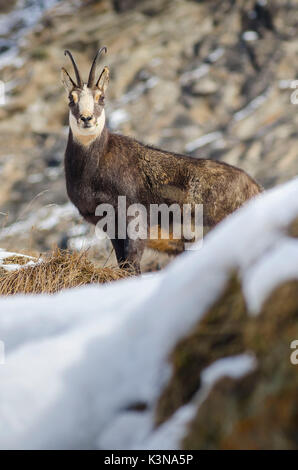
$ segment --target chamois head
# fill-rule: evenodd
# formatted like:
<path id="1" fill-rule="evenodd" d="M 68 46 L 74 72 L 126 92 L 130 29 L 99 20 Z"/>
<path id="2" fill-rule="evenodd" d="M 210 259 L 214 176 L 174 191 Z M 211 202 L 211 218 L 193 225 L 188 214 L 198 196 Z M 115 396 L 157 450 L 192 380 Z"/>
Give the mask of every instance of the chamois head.
<path id="1" fill-rule="evenodd" d="M 104 103 L 105 93 L 109 79 L 109 69 L 105 66 L 97 79 L 96 73 L 99 60 L 102 51 L 107 52 L 107 49 L 104 45 L 97 53 L 93 61 L 90 71 L 87 83 L 83 82 L 76 63 L 70 51 L 66 50 L 64 54 L 69 56 L 71 60 L 74 69 L 76 80 L 73 80 L 65 68 L 62 68 L 61 78 L 69 99 L 69 114 L 70 126 L 73 134 L 82 144 L 88 144 L 98 136 L 102 132 L 105 122 Z"/>

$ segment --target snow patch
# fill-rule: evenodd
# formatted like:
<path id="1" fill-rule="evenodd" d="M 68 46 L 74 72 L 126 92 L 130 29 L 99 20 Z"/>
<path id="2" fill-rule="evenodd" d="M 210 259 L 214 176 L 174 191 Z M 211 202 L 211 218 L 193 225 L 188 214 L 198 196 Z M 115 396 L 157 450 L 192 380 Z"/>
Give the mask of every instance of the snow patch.
<path id="1" fill-rule="evenodd" d="M 0 441 L 2 448 L 17 449 L 66 449 L 115 447 L 128 448 L 176 448 L 184 435 L 185 427 L 196 411 L 199 401 L 194 401 L 179 409 L 171 419 L 158 428 L 154 428 L 154 411 L 158 399 L 171 374 L 171 367 L 168 361 L 169 354 L 180 339 L 188 334 L 223 291 L 232 272 L 239 271 L 251 315 L 256 313 L 272 288 L 287 279 L 298 278 L 293 259 L 297 259 L 297 241 L 288 237 L 286 228 L 298 215 L 298 179 L 262 194 L 228 217 L 207 235 L 202 249 L 185 253 L 176 259 L 163 272 L 115 282 L 109 285 L 82 287 L 52 295 L 20 296 L 0 299 L 0 339 L 5 342 L 6 360 L 0 367 Z M 211 385 L 223 375 L 239 377 L 255 366 L 254 357 L 243 355 L 218 361 L 202 372 L 203 384 L 195 400 L 203 400 Z M 145 411 L 136 411 L 140 403 Z"/>

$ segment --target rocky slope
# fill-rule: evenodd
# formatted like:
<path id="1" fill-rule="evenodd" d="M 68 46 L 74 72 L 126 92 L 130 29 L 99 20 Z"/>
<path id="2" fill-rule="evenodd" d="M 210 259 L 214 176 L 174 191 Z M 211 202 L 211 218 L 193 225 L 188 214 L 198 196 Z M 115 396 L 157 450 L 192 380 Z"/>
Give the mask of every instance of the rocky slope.
<path id="1" fill-rule="evenodd" d="M 73 51 L 86 77 L 94 52 L 105 43 L 109 49 L 103 62 L 110 66 L 111 72 L 107 111 L 110 128 L 167 149 L 229 162 L 246 170 L 267 188 L 289 179 L 297 173 L 297 107 L 291 103 L 291 83 L 297 76 L 297 51 L 298 7 L 296 1 L 274 0 L 270 3 L 239 0 L 213 1 L 160 0 L 128 1 L 50 1 L 42 3 L 51 8 L 44 12 L 36 7 L 40 4 L 24 0 L 11 5 L 12 10 L 0 16 L 0 77 L 6 85 L 6 103 L 0 107 L 0 154 L 1 186 L 0 191 L 1 223 L 1 247 L 47 251 L 53 244 L 74 248 L 94 245 L 93 229 L 85 225 L 77 214 L 67 203 L 63 172 L 63 156 L 67 135 L 67 106 L 60 80 L 60 67 L 67 63 L 62 53 L 66 47 Z M 93 253 L 106 260 L 111 250 L 108 241 L 100 250 L 94 249 Z"/>

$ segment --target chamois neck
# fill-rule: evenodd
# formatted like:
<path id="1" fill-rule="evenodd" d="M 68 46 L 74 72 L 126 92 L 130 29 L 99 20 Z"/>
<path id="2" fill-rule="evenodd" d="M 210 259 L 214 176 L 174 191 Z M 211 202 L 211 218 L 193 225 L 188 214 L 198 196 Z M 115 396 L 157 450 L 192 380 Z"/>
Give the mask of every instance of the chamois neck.
<path id="1" fill-rule="evenodd" d="M 72 165 L 85 165 L 87 161 L 89 165 L 95 165 L 97 168 L 102 155 L 104 154 L 108 144 L 109 136 L 109 132 L 106 126 L 105 126 L 100 136 L 98 137 L 88 146 L 83 145 L 78 141 L 74 137 L 71 128 L 69 130 L 69 134 L 67 147 L 65 157 L 65 161 Z"/>
<path id="2" fill-rule="evenodd" d="M 93 153 L 93 150 L 96 150 L 96 153 L 103 153 L 107 145 L 109 134 L 108 128 L 105 125 L 101 133 L 101 134 L 91 141 L 88 145 L 84 143 L 74 135 L 73 131 L 71 127 L 69 129 L 68 148 L 73 148 L 77 147 L 79 149 L 79 153 L 81 154 L 86 152 L 90 154 L 90 152 Z"/>

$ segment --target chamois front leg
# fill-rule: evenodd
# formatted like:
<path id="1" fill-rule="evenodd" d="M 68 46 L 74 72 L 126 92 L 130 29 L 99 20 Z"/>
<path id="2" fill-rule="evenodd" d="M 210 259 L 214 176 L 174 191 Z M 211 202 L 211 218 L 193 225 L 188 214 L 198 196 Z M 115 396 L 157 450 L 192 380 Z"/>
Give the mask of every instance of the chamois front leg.
<path id="1" fill-rule="evenodd" d="M 124 239 L 112 239 L 111 241 L 113 245 L 117 259 L 118 264 L 125 266 L 125 264 L 129 265 L 133 265 L 137 273 L 140 274 L 141 272 L 140 268 L 140 264 L 142 256 L 145 246 L 145 241 L 140 239 L 134 240 L 128 238 Z"/>
<path id="2" fill-rule="evenodd" d="M 117 261 L 119 265 L 125 262 L 126 260 L 125 254 L 126 252 L 125 243 L 126 245 L 126 239 L 111 239 L 112 244 L 116 255 Z"/>
<path id="3" fill-rule="evenodd" d="M 142 274 L 141 273 L 140 265 L 145 246 L 145 240 L 139 239 L 134 240 L 130 239 L 127 239 L 127 242 L 125 247 L 126 251 L 126 258 L 128 262 L 129 263 L 133 265 L 135 269 L 138 274 Z"/>

